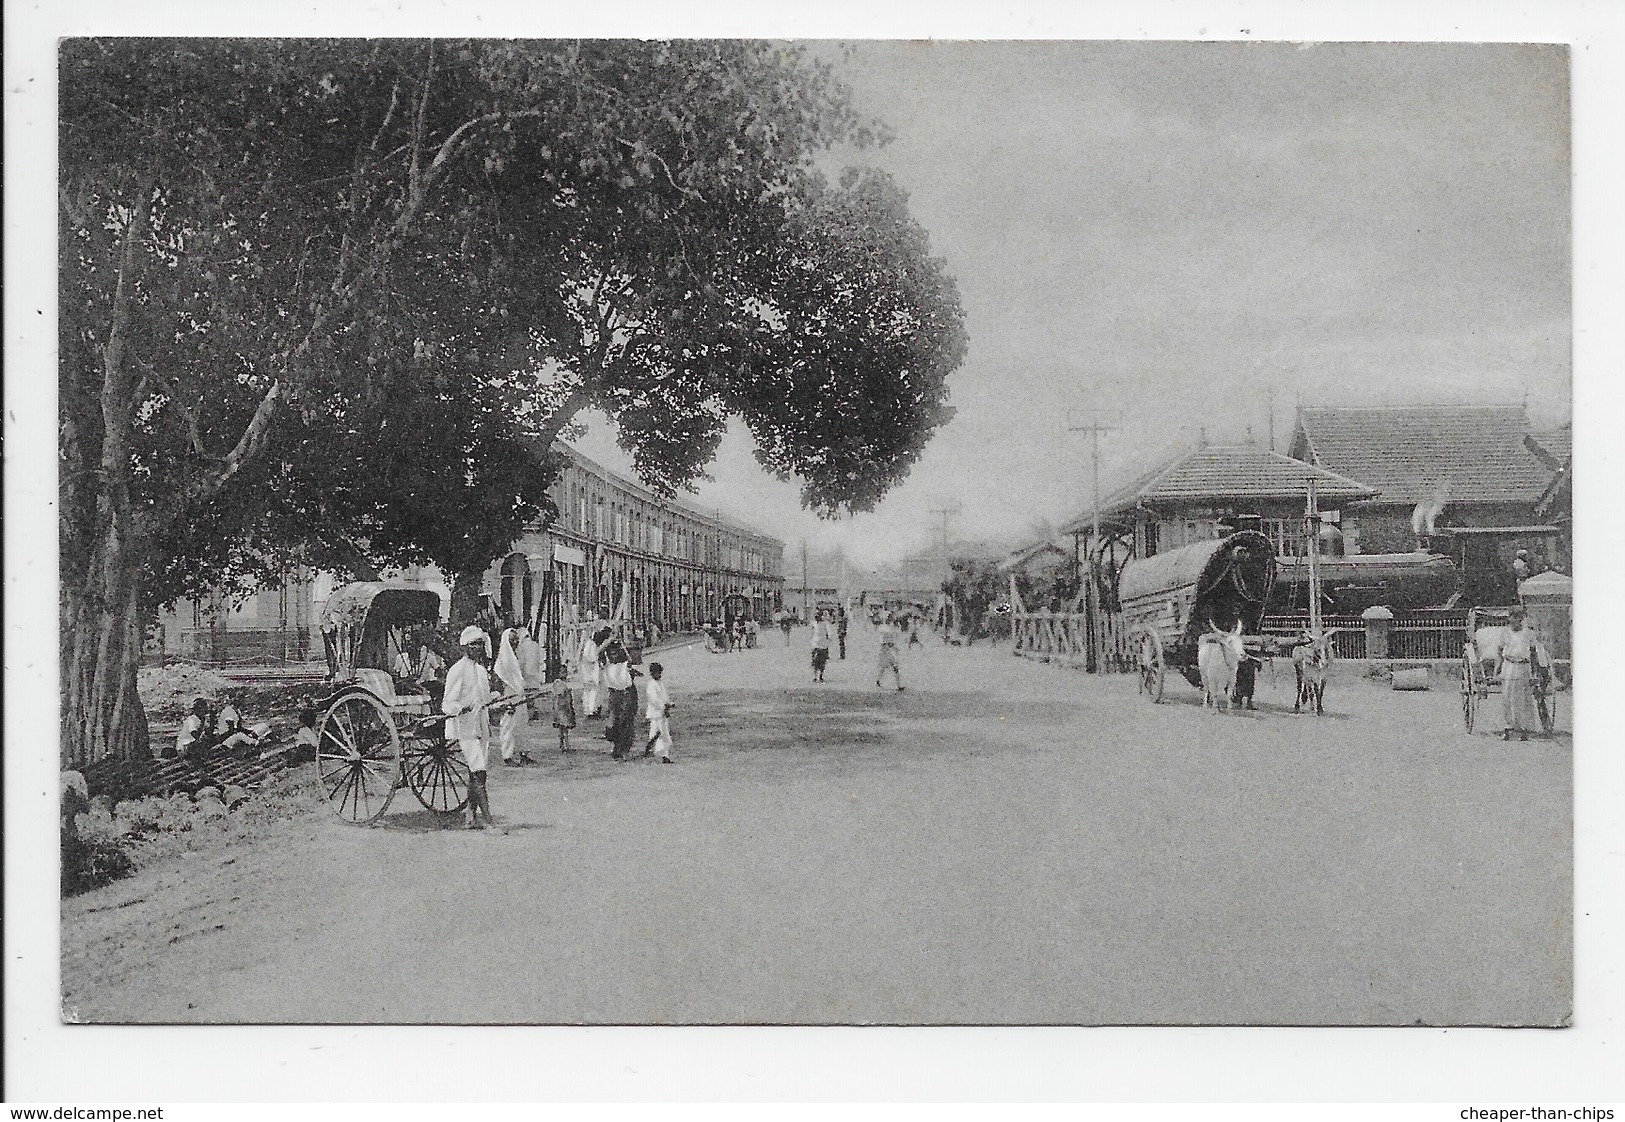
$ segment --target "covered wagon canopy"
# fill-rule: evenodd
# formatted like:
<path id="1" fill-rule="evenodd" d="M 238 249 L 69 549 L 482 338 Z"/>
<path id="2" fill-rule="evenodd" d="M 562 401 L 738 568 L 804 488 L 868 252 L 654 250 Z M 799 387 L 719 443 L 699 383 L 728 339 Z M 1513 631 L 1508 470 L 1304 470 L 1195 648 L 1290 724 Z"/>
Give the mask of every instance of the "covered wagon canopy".
<path id="1" fill-rule="evenodd" d="M 1118 592 L 1126 615 L 1138 616 L 1159 600 L 1179 600 L 1183 640 L 1193 644 L 1209 623 L 1228 630 L 1240 619 L 1244 632 L 1258 632 L 1275 572 L 1274 548 L 1266 536 L 1254 531 L 1239 531 L 1223 538 L 1201 542 L 1131 562 L 1123 569 Z"/>
<path id="2" fill-rule="evenodd" d="M 320 623 L 327 642 L 330 671 L 335 674 L 342 668 L 367 667 L 390 670 L 388 634 L 391 627 L 433 626 L 439 622 L 441 601 L 439 593 L 435 590 L 396 581 L 353 582 L 334 590 L 323 606 Z"/>

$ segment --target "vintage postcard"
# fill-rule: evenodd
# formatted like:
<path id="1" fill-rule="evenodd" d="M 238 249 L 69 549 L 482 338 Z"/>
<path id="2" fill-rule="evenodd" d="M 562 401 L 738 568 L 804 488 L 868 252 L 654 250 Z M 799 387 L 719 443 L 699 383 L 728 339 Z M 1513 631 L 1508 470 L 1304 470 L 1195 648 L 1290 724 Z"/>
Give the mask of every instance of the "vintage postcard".
<path id="1" fill-rule="evenodd" d="M 56 43 L 60 1016 L 65 1025 L 1569 1027 L 1575 1010 L 1575 584 L 1571 51 L 1565 43 L 974 39 L 81 36 Z"/>

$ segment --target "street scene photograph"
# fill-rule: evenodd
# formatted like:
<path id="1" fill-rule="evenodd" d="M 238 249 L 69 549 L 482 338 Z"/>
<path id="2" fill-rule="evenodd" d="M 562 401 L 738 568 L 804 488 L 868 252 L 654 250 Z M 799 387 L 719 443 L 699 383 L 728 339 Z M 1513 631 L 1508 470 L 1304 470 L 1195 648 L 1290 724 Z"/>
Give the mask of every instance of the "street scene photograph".
<path id="1" fill-rule="evenodd" d="M 64 37 L 56 48 L 60 1017 L 66 1025 L 933 1026 L 1570 1026 L 1575 1013 L 1575 729 L 1570 49 L 1559 43 Z"/>

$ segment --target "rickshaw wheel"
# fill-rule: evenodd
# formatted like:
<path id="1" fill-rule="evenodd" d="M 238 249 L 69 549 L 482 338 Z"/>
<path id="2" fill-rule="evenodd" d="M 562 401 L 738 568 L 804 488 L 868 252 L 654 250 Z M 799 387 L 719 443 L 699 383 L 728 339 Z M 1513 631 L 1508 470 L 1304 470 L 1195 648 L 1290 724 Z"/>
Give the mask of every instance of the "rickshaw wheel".
<path id="1" fill-rule="evenodd" d="M 400 778 L 401 739 L 387 708 L 376 696 L 364 689 L 350 689 L 339 694 L 329 704 L 318 725 L 317 773 L 323 794 L 340 818 L 357 825 L 375 823 L 386 813 Z"/>
<path id="2" fill-rule="evenodd" d="M 1476 680 L 1476 656 L 1472 648 L 1467 648 L 1464 652 L 1460 677 L 1461 683 L 1462 708 L 1465 730 L 1469 733 L 1473 733 L 1479 700 L 1478 686 Z"/>
<path id="3" fill-rule="evenodd" d="M 407 785 L 418 800 L 425 808 L 443 815 L 457 814 L 467 806 L 470 786 L 470 771 L 456 743 L 440 739 L 421 741 L 422 746 L 409 754 L 406 770 Z"/>
<path id="4" fill-rule="evenodd" d="M 1160 703 L 1164 690 L 1165 669 L 1161 646 L 1155 634 L 1147 632 L 1140 636 L 1138 659 L 1139 677 L 1139 692 L 1149 694 L 1152 704 Z"/>

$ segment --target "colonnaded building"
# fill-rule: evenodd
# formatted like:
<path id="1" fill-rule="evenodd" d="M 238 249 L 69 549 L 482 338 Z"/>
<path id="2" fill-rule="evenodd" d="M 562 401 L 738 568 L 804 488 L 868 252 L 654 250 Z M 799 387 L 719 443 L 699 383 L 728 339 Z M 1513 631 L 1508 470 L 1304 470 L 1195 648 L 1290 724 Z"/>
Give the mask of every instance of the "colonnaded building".
<path id="1" fill-rule="evenodd" d="M 740 615 L 761 620 L 782 606 L 784 543 L 716 513 L 706 513 L 687 503 L 659 497 L 637 483 L 605 469 L 566 445 L 554 444 L 554 452 L 568 461 L 549 493 L 559 513 L 554 521 L 530 529 L 486 573 L 481 591 L 509 618 L 533 620 L 539 615 L 565 624 L 594 610 L 606 618 L 616 614 L 640 629 L 655 625 L 665 632 L 694 630 L 703 621 Z"/>
<path id="2" fill-rule="evenodd" d="M 634 629 L 688 632 L 704 621 L 738 615 L 762 619 L 783 606 L 783 543 L 715 512 L 705 512 L 689 502 L 661 498 L 638 483 L 606 469 L 559 442 L 552 449 L 567 462 L 549 492 L 558 512 L 555 520 L 530 527 L 504 557 L 496 559 L 483 577 L 481 592 L 494 607 L 513 618 L 545 623 L 554 635 L 590 613 L 622 616 Z M 331 574 L 292 570 L 279 588 L 264 590 L 235 605 L 221 597 L 180 603 L 160 616 L 148 646 L 151 658 L 178 657 L 210 663 L 304 661 L 321 653 L 317 631 L 322 607 L 337 582 Z M 436 568 L 420 567 L 390 575 L 440 592 L 443 617 L 449 616 L 450 584 Z"/>

